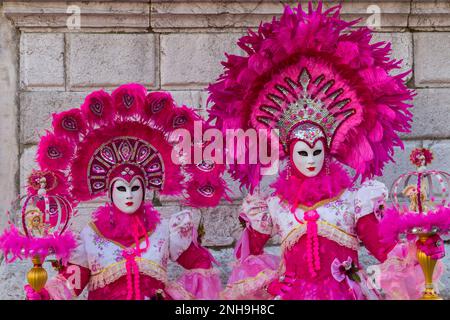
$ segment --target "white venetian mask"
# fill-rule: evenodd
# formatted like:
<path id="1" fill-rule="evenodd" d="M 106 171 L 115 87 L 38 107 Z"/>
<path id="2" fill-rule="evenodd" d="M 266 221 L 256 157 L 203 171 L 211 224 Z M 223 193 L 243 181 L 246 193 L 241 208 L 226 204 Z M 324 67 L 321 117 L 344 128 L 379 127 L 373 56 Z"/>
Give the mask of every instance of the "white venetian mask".
<path id="1" fill-rule="evenodd" d="M 307 177 L 313 177 L 317 175 L 322 169 L 324 164 L 325 154 L 324 145 L 322 140 L 317 140 L 315 144 L 312 148 L 306 143 L 303 141 L 296 141 L 294 146 L 292 148 L 292 153 L 291 158 L 295 166 L 301 174 Z"/>
<path id="2" fill-rule="evenodd" d="M 128 214 L 132 214 L 136 212 L 140 207 L 143 201 L 144 195 L 143 185 L 141 179 L 138 177 L 134 177 L 129 184 L 125 179 L 119 178 L 114 182 L 111 190 L 112 194 L 112 200 L 115 206 L 122 212 Z"/>

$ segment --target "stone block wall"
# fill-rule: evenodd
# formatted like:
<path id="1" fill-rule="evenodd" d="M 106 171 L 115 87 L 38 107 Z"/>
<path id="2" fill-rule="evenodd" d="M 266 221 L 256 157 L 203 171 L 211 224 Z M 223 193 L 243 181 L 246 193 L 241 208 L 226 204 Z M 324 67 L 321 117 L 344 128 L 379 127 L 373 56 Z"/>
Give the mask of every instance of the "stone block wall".
<path id="1" fill-rule="evenodd" d="M 150 90 L 169 90 L 179 104 L 194 106 L 204 115 L 206 111 L 207 94 L 203 89 L 221 73 L 225 52 L 240 53 L 235 41 L 249 28 L 257 27 L 262 19 L 266 21 L 282 12 L 284 3 L 294 4 L 296 1 L 260 0 L 229 1 L 225 0 L 184 0 L 120 1 L 97 2 L 85 1 L 0 1 L 0 191 L 0 212 L 5 212 L 18 193 L 24 191 L 24 181 L 33 167 L 37 140 L 51 124 L 51 113 L 80 105 L 87 92 L 100 88 L 110 90 L 125 82 L 140 82 Z M 437 158 L 431 167 L 450 171 L 450 8 L 448 0 L 381 0 L 377 1 L 355 0 L 343 2 L 343 14 L 346 19 L 363 18 L 360 23 L 375 26 L 375 40 L 391 40 L 395 58 L 405 60 L 402 71 L 413 70 L 409 76 L 409 86 L 417 91 L 413 112 L 416 118 L 411 133 L 404 136 L 405 151 L 398 150 L 395 157 L 396 163 L 388 165 L 381 180 L 390 185 L 396 176 L 412 168 L 408 160 L 409 151 L 416 146 L 431 146 Z M 204 217 L 206 230 L 205 244 L 219 250 L 230 248 L 240 233 L 237 217 L 241 194 L 237 184 L 229 180 L 233 192 L 233 203 L 223 203 L 220 207 L 197 212 Z M 89 203 L 82 206 L 74 227 L 79 228 L 88 218 L 96 203 Z M 175 198 L 162 199 L 162 212 L 168 215 L 181 208 Z M 0 217 L 0 229 L 6 225 L 3 213 Z M 79 10 L 79 28 L 73 28 L 77 18 L 76 11 Z M 339 2 L 327 0 L 324 5 L 330 6 Z"/>

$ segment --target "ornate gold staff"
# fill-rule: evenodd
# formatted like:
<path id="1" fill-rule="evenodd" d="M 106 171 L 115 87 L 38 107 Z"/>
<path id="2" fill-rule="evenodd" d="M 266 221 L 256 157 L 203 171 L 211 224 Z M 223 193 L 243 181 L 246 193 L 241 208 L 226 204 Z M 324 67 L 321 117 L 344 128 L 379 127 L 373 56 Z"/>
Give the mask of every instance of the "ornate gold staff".
<path id="1" fill-rule="evenodd" d="M 42 267 L 42 263 L 39 255 L 35 255 L 32 259 L 33 266 L 27 274 L 27 279 L 30 286 L 37 292 L 38 292 L 43 289 L 46 283 L 48 278 L 47 271 Z"/>
<path id="2" fill-rule="evenodd" d="M 424 274 L 425 280 L 425 289 L 421 298 L 421 300 L 443 300 L 436 292 L 434 288 L 433 279 L 433 275 L 437 260 L 430 257 L 417 246 L 417 258 L 420 265 Z M 425 244 L 428 238 L 434 234 L 431 233 L 423 233 L 418 235 L 419 240 L 418 240 L 421 244 Z"/>
<path id="3" fill-rule="evenodd" d="M 438 242 L 432 243 L 437 234 L 448 232 L 450 225 L 450 174 L 437 170 L 429 170 L 425 167 L 434 159 L 431 151 L 425 148 L 416 148 L 411 152 L 410 157 L 412 164 L 416 166 L 416 170 L 400 175 L 394 182 L 390 192 L 390 197 L 393 203 L 392 220 L 388 220 L 390 224 L 398 223 L 400 227 L 394 231 L 397 238 L 401 233 L 417 236 L 416 247 L 416 256 L 424 275 L 425 287 L 421 300 L 442 300 L 435 290 L 433 282 L 433 275 L 437 261 L 443 254 L 441 246 Z M 389 234 L 389 226 L 383 229 Z M 401 193 L 405 200 L 399 201 Z M 399 189 L 400 185 L 404 186 L 400 194 Z M 405 205 L 409 202 L 409 206 Z"/>

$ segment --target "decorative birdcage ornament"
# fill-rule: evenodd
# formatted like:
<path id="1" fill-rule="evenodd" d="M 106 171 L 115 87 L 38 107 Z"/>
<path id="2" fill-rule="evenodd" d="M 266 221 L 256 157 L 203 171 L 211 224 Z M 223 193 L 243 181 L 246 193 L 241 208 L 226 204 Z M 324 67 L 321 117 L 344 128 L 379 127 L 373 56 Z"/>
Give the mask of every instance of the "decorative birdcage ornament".
<path id="1" fill-rule="evenodd" d="M 417 258 L 425 277 L 425 290 L 421 299 L 432 300 L 441 299 L 435 291 L 433 283 L 433 273 L 437 260 L 426 254 L 421 248 L 431 237 L 448 233 L 450 229 L 450 174 L 443 171 L 426 169 L 433 159 L 431 151 L 425 148 L 418 148 L 413 150 L 410 156 L 411 163 L 416 166 L 416 170 L 400 175 L 394 182 L 390 191 L 390 198 L 392 202 L 392 207 L 386 209 L 381 225 L 381 234 L 388 242 L 398 237 L 405 238 L 410 241 L 417 241 Z M 443 243 L 436 243 L 436 246 L 443 246 Z"/>
<path id="2" fill-rule="evenodd" d="M 18 259 L 31 259 L 34 267 L 28 272 L 27 277 L 29 284 L 37 293 L 44 287 L 47 279 L 47 271 L 41 266 L 45 261 L 51 259 L 64 262 L 68 259 L 70 252 L 75 246 L 75 240 L 71 232 L 67 230 L 71 219 L 74 214 L 73 206 L 62 190 L 62 180 L 58 173 L 51 171 L 33 171 L 28 180 L 27 195 L 16 200 L 8 214 L 9 218 L 9 227 L 0 237 L 0 247 L 3 251 L 6 263 L 11 263 Z"/>

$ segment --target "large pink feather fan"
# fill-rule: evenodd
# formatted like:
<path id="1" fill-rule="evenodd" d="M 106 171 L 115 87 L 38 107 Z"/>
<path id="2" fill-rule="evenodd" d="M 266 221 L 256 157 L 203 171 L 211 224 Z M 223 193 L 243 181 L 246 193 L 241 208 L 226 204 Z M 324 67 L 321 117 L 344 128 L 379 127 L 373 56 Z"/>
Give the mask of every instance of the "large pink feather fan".
<path id="1" fill-rule="evenodd" d="M 62 170 L 66 169 L 72 158 L 74 151 L 74 147 L 73 143 L 63 137 L 58 137 L 54 134 L 47 131 L 47 134 L 42 137 L 39 144 L 37 152 L 37 161 L 40 167 L 45 170 Z"/>
<path id="2" fill-rule="evenodd" d="M 398 132 L 409 132 L 412 115 L 409 110 L 411 104 L 407 103 L 415 94 L 405 86 L 405 77 L 408 73 L 393 76 L 390 71 L 400 68 L 400 62 L 390 58 L 391 44 L 383 42 L 371 43 L 373 33 L 367 28 L 351 29 L 358 21 L 347 22 L 340 19 L 340 5 L 324 11 L 320 1 L 315 11 L 310 3 L 307 11 L 287 6 L 281 18 L 268 23 L 262 23 L 257 31 L 251 31 L 238 41 L 238 46 L 246 52 L 245 56 L 227 55 L 227 61 L 223 63 L 225 70 L 216 83 L 209 85 L 211 107 L 209 121 L 223 130 L 240 128 L 245 129 L 277 128 L 277 121 L 286 109 L 302 92 L 302 80 L 300 76 L 303 70 L 309 71 L 310 85 L 308 94 L 321 100 L 329 111 L 341 108 L 342 115 L 349 114 L 336 130 L 331 138 L 330 152 L 333 157 L 351 168 L 363 179 L 382 174 L 384 164 L 392 159 L 395 146 L 403 147 Z M 240 180 L 242 184 L 253 189 L 260 181 L 259 165 L 230 165 L 231 175 Z M 281 157 L 286 156 L 280 142 Z M 286 79 L 294 80 L 288 84 Z"/>
<path id="3" fill-rule="evenodd" d="M 145 99 L 147 92 L 146 88 L 139 84 L 131 83 L 119 87 L 112 92 L 112 98 L 114 102 L 114 105 L 117 116 L 123 118 L 141 114 L 145 104 Z"/>
<path id="4" fill-rule="evenodd" d="M 112 98 L 108 93 L 103 90 L 99 90 L 93 92 L 87 96 L 84 102 L 81 107 L 81 110 L 85 118 L 87 123 L 91 128 L 95 128 L 99 126 L 107 124 L 114 120 L 114 114 Z"/>
<path id="5" fill-rule="evenodd" d="M 53 172 L 58 180 L 62 174 L 67 184 L 63 188 L 69 192 L 67 196 L 73 203 L 89 200 L 105 194 L 107 188 L 109 173 L 120 164 L 131 163 L 141 168 L 146 178 L 148 188 L 157 190 L 164 195 L 179 195 L 187 193 L 189 181 L 198 177 L 186 171 L 188 166 L 185 162 L 181 166 L 177 161 L 174 147 L 177 142 L 172 140 L 171 134 L 176 129 L 186 128 L 193 138 L 192 132 L 195 121 L 200 121 L 205 129 L 204 123 L 195 111 L 185 106 L 177 107 L 168 92 L 159 92 L 148 94 L 143 86 L 136 84 L 127 84 L 115 89 L 111 96 L 102 90 L 93 92 L 87 96 L 81 108 L 62 112 L 53 116 L 54 132 L 49 132 L 41 138 L 37 155 L 37 159 L 42 171 Z M 216 185 L 225 185 L 220 177 L 223 172 L 223 168 L 206 175 Z M 213 203 L 210 201 L 202 201 L 202 196 L 211 200 L 207 189 L 200 189 L 207 191 L 192 198 L 191 203 L 199 205 Z M 215 194 L 214 203 L 225 193 L 221 191 Z M 217 191 L 222 187 L 216 186 Z"/>
<path id="6" fill-rule="evenodd" d="M 197 193 L 190 203 L 199 205 L 214 203 L 224 195 L 224 183 L 220 178 L 223 173 L 223 166 L 208 175 L 187 173 L 189 165 L 185 163 L 181 165 L 177 162 L 174 145 L 178 142 L 171 139 L 175 129 L 187 129 L 193 139 L 194 121 L 201 121 L 202 127 L 206 127 L 199 115 L 192 109 L 185 106 L 180 107 L 176 106 L 170 94 L 166 92 L 158 92 L 147 94 L 145 87 L 133 83 L 120 86 L 110 95 L 103 90 L 95 91 L 88 95 L 80 108 L 62 112 L 53 116 L 54 133 L 49 131 L 40 141 L 37 156 L 41 170 L 58 178 L 63 175 L 67 185 L 63 188 L 68 191 L 67 197 L 76 202 L 90 200 L 103 195 L 107 192 L 109 174 L 119 165 L 129 163 L 136 165 L 143 170 L 148 188 L 157 190 L 163 195 L 184 195 L 188 193 L 188 183 L 195 178 L 199 182 L 208 177 L 219 191 L 214 194 L 214 201 L 201 201 L 202 197 L 212 200 L 205 186 L 203 194 Z M 204 187 L 206 182 L 198 187 Z"/>
<path id="7" fill-rule="evenodd" d="M 80 109 L 75 108 L 73 109 L 58 113 L 55 113 L 52 115 L 53 119 L 52 124 L 54 132 L 57 136 L 61 136 L 65 137 L 69 140 L 77 141 L 80 139 L 80 135 L 84 135 L 86 131 L 86 123 L 83 117 Z"/>

